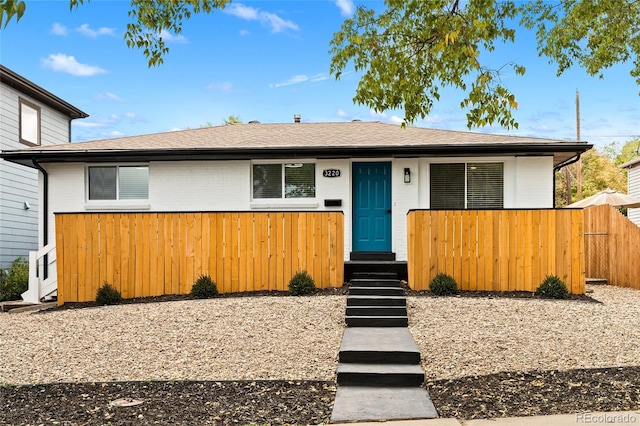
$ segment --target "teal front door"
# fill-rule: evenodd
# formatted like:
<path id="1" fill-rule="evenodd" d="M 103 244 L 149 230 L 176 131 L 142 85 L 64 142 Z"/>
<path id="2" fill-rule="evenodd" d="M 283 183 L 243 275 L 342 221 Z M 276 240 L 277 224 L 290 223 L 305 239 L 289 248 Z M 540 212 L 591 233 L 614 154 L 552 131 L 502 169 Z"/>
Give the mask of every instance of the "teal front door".
<path id="1" fill-rule="evenodd" d="M 352 252 L 391 252 L 391 162 L 371 162 L 369 163 L 353 163 L 353 221 L 352 225 L 353 231 L 352 239 L 353 243 Z"/>

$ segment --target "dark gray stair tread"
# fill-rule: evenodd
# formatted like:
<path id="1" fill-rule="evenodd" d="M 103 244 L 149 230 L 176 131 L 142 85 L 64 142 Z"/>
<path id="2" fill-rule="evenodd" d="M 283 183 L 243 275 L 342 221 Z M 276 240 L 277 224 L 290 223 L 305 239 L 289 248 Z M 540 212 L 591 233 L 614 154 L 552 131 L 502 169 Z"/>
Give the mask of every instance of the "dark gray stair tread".
<path id="1" fill-rule="evenodd" d="M 345 329 L 339 351 L 373 351 L 412 352 L 419 354 L 419 350 L 408 328 L 404 327 L 389 327 L 373 328 L 364 329 L 354 328 L 349 328 Z"/>
<path id="2" fill-rule="evenodd" d="M 406 306 L 406 296 L 377 296 L 373 295 L 369 296 L 363 296 L 356 295 L 352 296 L 347 296 L 347 306 L 378 306 L 382 305 L 391 306 Z"/>
<path id="3" fill-rule="evenodd" d="M 397 272 L 354 272 L 351 276 L 355 279 L 397 279 Z"/>
<path id="4" fill-rule="evenodd" d="M 354 287 L 352 285 L 349 289 L 349 295 L 381 295 L 400 296 L 404 296 L 404 290 L 400 287 Z"/>
<path id="5" fill-rule="evenodd" d="M 411 364 L 416 365 L 420 364 L 420 354 L 412 338 L 410 342 L 400 339 L 395 339 L 396 344 L 395 346 L 386 342 L 373 342 L 373 338 L 383 338 L 386 334 L 381 332 L 388 330 L 392 333 L 397 331 L 392 327 L 387 328 L 379 327 L 364 328 L 362 326 L 355 328 L 350 328 L 345 330 L 345 334 L 354 338 L 343 340 L 339 353 L 339 362 L 344 363 L 387 364 Z M 371 334 L 371 340 L 365 337 L 367 334 Z M 406 327 L 394 327 L 406 330 Z M 380 316 L 373 319 L 380 320 Z M 373 332 L 368 333 L 369 329 Z"/>
<path id="6" fill-rule="evenodd" d="M 408 327 L 408 316 L 350 316 L 345 319 L 348 328 L 349 327 Z"/>
<path id="7" fill-rule="evenodd" d="M 350 286 L 365 287 L 397 287 L 402 288 L 400 281 L 396 279 L 352 279 L 349 284 Z"/>
<path id="8" fill-rule="evenodd" d="M 353 316 L 407 316 L 407 310 L 406 306 L 346 306 L 346 317 Z"/>
<path id="9" fill-rule="evenodd" d="M 362 363 L 339 363 L 337 371 L 337 381 L 339 385 L 374 386 L 420 386 L 424 380 L 424 372 L 419 364 L 384 364 Z"/>
<path id="10" fill-rule="evenodd" d="M 339 386 L 337 390 L 331 419 L 331 423 L 363 421 L 405 420 L 435 418 L 439 417 L 426 389 L 419 387 L 398 387 L 394 388 L 378 387 L 344 386 Z"/>

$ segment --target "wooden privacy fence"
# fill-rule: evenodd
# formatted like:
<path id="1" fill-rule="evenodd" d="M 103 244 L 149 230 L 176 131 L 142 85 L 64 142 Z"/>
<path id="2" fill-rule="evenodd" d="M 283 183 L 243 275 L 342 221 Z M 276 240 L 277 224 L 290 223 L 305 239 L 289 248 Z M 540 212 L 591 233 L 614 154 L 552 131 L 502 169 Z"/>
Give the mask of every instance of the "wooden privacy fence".
<path id="1" fill-rule="evenodd" d="M 409 211 L 408 216 L 408 278 L 410 287 L 417 290 L 428 289 L 430 281 L 439 271 L 453 276 L 461 290 L 484 291 L 535 291 L 546 275 L 556 275 L 562 279 L 572 294 L 583 294 L 585 290 L 583 222 L 582 210 L 550 210 L 497 210 Z"/>
<path id="2" fill-rule="evenodd" d="M 640 228 L 624 216 L 614 207 L 606 205 L 584 208 L 585 224 L 585 257 L 586 277 L 606 279 L 609 284 L 632 288 L 640 290 Z"/>
<path id="3" fill-rule="evenodd" d="M 208 275 L 216 282 L 221 293 L 267 290 L 287 290 L 289 280 L 298 270 L 305 270 L 314 278 L 317 287 L 343 286 L 344 268 L 344 220 L 342 212 L 214 212 L 206 213 L 189 212 L 185 213 L 74 213 L 56 214 L 56 244 L 58 288 L 58 304 L 95 300 L 97 289 L 105 282 L 112 284 L 127 298 L 189 293 L 194 282 L 202 273 Z"/>

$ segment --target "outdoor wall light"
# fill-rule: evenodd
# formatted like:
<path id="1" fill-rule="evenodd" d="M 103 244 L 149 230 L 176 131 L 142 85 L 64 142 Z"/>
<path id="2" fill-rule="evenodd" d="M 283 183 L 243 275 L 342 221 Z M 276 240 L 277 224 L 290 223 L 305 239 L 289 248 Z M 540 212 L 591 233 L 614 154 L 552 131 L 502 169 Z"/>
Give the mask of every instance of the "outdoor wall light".
<path id="1" fill-rule="evenodd" d="M 410 168 L 404 168 L 404 183 L 410 183 L 411 181 L 411 175 Z"/>

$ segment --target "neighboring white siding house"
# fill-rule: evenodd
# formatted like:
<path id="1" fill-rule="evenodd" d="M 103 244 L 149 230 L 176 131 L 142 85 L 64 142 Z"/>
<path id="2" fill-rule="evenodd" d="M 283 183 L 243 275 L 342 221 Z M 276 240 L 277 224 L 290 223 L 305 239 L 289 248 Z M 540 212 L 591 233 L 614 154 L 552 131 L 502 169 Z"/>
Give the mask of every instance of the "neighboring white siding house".
<path id="1" fill-rule="evenodd" d="M 5 67 L 0 65 L 0 150 L 25 149 L 34 146 L 47 146 L 70 143 L 70 120 L 88 115 Z M 42 241 L 39 237 L 38 217 L 42 207 L 38 195 L 38 169 L 28 168 L 0 159 L 0 268 L 7 268 L 18 257 L 28 257 L 28 251 L 37 250 Z"/>
<path id="2" fill-rule="evenodd" d="M 638 198 L 640 198 L 640 158 L 635 159 L 620 166 L 623 168 L 627 168 L 628 172 L 628 195 Z M 637 225 L 640 226 L 640 208 L 628 208 L 628 218 Z"/>
<path id="3" fill-rule="evenodd" d="M 65 145 L 38 150 L 25 150 L 1 153 L 6 160 L 29 166 L 33 154 L 46 170 L 49 181 L 49 242 L 55 239 L 54 214 L 65 212 L 132 211 L 161 212 L 190 211 L 264 211 L 268 210 L 341 211 L 345 214 L 345 261 L 371 253 L 387 253 L 398 261 L 407 261 L 406 216 L 410 209 L 554 208 L 554 169 L 574 160 L 592 145 L 566 141 L 418 128 L 371 122 L 338 123 L 240 124 Z"/>

